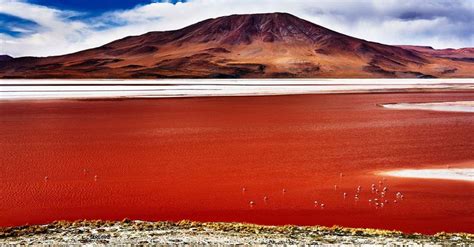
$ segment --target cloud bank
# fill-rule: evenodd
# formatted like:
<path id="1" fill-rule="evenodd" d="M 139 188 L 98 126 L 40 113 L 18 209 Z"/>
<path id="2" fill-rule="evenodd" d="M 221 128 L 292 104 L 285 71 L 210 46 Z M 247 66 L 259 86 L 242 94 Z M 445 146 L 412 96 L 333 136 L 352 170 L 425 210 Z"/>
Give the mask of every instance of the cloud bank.
<path id="1" fill-rule="evenodd" d="M 474 47 L 474 0 L 418 0 L 414 1 L 388 0 L 381 1 L 377 0 L 265 0 L 191 0 L 174 4 L 168 1 L 157 1 L 130 9 L 103 13 L 98 16 L 91 16 L 85 13 L 59 9 L 33 4 L 25 0 L 0 0 L 0 14 L 7 15 L 34 23 L 34 27 L 28 29 L 23 26 L 16 27 L 10 23 L 8 26 L 21 34 L 17 36 L 7 32 L 0 32 L 0 54 L 9 54 L 13 56 L 46 56 L 64 54 L 95 47 L 129 35 L 137 35 L 152 31 L 160 31 L 178 29 L 202 20 L 226 15 L 275 12 L 287 12 L 333 30 L 363 39 L 389 44 L 427 45 L 437 48 L 447 48 Z"/>

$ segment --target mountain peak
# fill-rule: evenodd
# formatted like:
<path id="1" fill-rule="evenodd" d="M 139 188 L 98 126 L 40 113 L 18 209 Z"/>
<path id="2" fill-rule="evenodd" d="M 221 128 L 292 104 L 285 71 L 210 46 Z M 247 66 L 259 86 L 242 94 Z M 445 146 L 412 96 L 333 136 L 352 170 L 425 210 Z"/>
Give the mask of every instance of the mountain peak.
<path id="1" fill-rule="evenodd" d="M 240 44 L 249 44 L 253 42 L 296 42 L 300 41 L 305 42 L 316 42 L 320 40 L 328 34 L 341 35 L 335 32 L 302 19 L 290 14 L 277 12 L 278 13 L 242 14 L 238 14 L 205 20 L 198 23 L 177 31 L 177 33 L 180 37 L 175 38 L 174 41 L 181 42 L 196 42 L 200 43 L 211 42 L 215 42 L 221 44 L 235 45 Z"/>
<path id="2" fill-rule="evenodd" d="M 288 13 L 275 12 L 277 13 L 237 14 L 215 18 L 207 19 L 197 23 L 178 30 L 151 32 L 144 35 L 128 37 L 111 43 L 104 46 L 103 49 L 115 49 L 117 44 L 123 45 L 125 43 L 135 47 L 138 53 L 153 47 L 167 45 L 179 45 L 194 43 L 201 43 L 212 44 L 218 46 L 248 45 L 254 43 L 282 43 L 295 45 L 303 43 L 327 48 L 329 46 L 335 49 L 341 48 L 346 51 L 357 39 L 344 35 L 307 21 Z"/>

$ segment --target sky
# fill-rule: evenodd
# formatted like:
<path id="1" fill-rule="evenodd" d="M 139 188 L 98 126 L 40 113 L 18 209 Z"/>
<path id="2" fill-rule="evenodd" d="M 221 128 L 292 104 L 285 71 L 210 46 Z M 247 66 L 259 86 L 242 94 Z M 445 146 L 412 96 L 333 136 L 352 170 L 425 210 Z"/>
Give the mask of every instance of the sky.
<path id="1" fill-rule="evenodd" d="M 205 19 L 234 14 L 244 14 L 278 12 L 287 12 L 327 28 L 359 38 L 394 45 L 423 45 L 438 48 L 451 48 L 474 47 L 474 0 L 0 0 L 0 54 L 7 54 L 15 57 L 24 56 L 47 56 L 65 54 L 99 46 L 130 35 L 138 35 L 151 31 L 175 30 Z"/>

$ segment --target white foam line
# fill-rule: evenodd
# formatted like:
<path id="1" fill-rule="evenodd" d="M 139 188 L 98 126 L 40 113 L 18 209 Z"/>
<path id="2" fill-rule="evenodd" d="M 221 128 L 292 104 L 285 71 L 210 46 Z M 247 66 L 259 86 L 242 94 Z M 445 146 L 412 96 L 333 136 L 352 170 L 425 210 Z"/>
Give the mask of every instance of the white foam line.
<path id="1" fill-rule="evenodd" d="M 384 172 L 383 171 L 382 175 L 398 177 L 410 178 L 431 179 L 436 179 L 457 180 L 474 182 L 474 168 L 448 168 L 446 169 L 407 169 Z"/>
<path id="2" fill-rule="evenodd" d="M 387 104 L 383 104 L 382 106 L 389 109 L 404 110 L 423 110 L 436 111 L 459 112 L 467 112 L 474 113 L 474 101 L 456 101 L 454 102 L 446 102 L 424 103 L 407 103 Z"/>

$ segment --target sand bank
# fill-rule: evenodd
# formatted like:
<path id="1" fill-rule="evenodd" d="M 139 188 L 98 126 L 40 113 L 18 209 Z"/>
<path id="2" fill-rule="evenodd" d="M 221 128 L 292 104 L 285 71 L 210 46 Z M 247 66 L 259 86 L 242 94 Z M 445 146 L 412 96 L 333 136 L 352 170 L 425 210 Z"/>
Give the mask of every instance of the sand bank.
<path id="1" fill-rule="evenodd" d="M 389 109 L 404 110 L 422 110 L 435 111 L 458 112 L 469 112 L 474 113 L 474 101 L 457 101 L 453 102 L 445 102 L 423 103 L 405 103 L 383 104 L 382 106 Z"/>
<path id="2" fill-rule="evenodd" d="M 407 169 L 391 171 L 383 172 L 382 175 L 398 177 L 412 178 L 433 179 L 443 179 L 452 180 L 469 181 L 474 182 L 474 168 L 450 168 L 448 169 Z"/>

